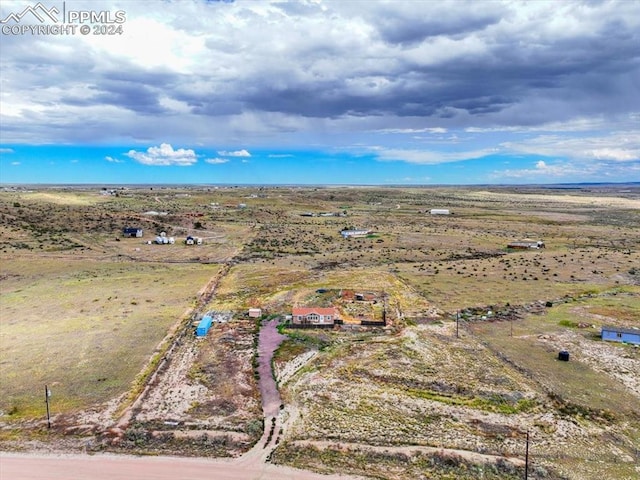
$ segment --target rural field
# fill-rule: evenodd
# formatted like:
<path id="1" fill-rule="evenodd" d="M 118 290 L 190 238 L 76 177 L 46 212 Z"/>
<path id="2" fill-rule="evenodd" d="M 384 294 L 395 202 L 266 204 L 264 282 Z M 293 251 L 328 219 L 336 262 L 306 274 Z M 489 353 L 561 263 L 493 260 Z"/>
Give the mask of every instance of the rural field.
<path id="1" fill-rule="evenodd" d="M 640 347 L 600 339 L 601 326 L 640 328 L 640 185 L 589 185 L 565 187 L 142 187 L 5 187 L 0 190 L 0 450 L 138 453 L 241 458 L 269 434 L 261 406 L 257 342 L 262 320 L 279 319 L 284 339 L 271 362 L 282 400 L 270 463 L 327 473 L 342 473 L 374 479 L 519 479 L 527 469 L 529 479 L 635 479 L 640 475 Z M 286 319 L 294 307 L 338 307 L 345 323 L 328 329 L 291 328 Z M 209 311 L 221 318 L 203 338 L 194 336 L 196 324 Z M 544 248 L 509 248 L 510 242 L 544 242 Z M 124 237 L 123 228 L 142 228 L 143 237 Z M 343 239 L 342 230 L 363 230 L 360 236 Z M 49 389 L 50 429 L 47 424 L 45 384 Z M 248 317 L 249 308 L 261 308 L 261 318 Z M 157 244 L 161 232 L 176 243 Z M 202 239 L 200 244 L 186 245 L 186 236 Z M 569 361 L 558 360 L 559 351 L 568 351 Z M 431 209 L 447 210 L 447 214 L 430 214 Z"/>

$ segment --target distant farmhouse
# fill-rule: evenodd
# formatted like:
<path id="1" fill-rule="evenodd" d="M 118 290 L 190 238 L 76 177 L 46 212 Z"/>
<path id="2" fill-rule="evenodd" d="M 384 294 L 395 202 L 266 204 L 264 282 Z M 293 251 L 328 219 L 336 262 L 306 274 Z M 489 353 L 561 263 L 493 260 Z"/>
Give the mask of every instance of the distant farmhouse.
<path id="1" fill-rule="evenodd" d="M 123 229 L 123 236 L 126 237 L 135 238 L 139 238 L 143 237 L 143 229 L 138 227 L 126 227 L 124 228 Z"/>
<path id="2" fill-rule="evenodd" d="M 351 238 L 359 238 L 364 237 L 370 234 L 372 232 L 369 230 L 343 230 L 340 232 L 344 239 Z"/>
<path id="3" fill-rule="evenodd" d="M 300 213 L 300 216 L 305 217 L 342 217 L 347 215 L 343 212 L 321 212 L 317 213 L 309 212 Z"/>
<path id="4" fill-rule="evenodd" d="M 514 249 L 536 249 L 545 248 L 545 245 L 543 241 L 523 240 L 521 241 L 510 242 L 507 246 L 507 248 Z"/>
<path id="5" fill-rule="evenodd" d="M 203 241 L 204 240 L 200 237 L 196 237 L 190 235 L 186 237 L 185 242 L 186 245 L 202 245 Z"/>
<path id="6" fill-rule="evenodd" d="M 323 308 L 309 307 L 311 308 L 301 307 L 294 307 L 292 310 L 292 325 L 309 326 L 333 326 L 336 322 L 340 320 L 339 313 L 335 307 Z"/>
<path id="7" fill-rule="evenodd" d="M 628 343 L 636 345 L 640 345 L 640 329 L 635 329 L 623 328 L 611 326 L 603 326 L 601 332 L 601 336 L 602 340 L 609 341 Z"/>
<path id="8" fill-rule="evenodd" d="M 430 212 L 431 215 L 448 215 L 450 214 L 450 210 L 446 209 L 431 209 Z"/>

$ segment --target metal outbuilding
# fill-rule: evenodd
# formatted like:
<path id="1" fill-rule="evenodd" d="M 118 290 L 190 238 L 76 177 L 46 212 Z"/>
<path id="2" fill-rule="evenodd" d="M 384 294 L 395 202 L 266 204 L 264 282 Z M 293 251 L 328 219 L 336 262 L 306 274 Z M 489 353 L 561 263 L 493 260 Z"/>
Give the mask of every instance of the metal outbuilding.
<path id="1" fill-rule="evenodd" d="M 123 237 L 139 238 L 143 237 L 143 229 L 138 227 L 127 227 L 123 228 Z"/>
<path id="2" fill-rule="evenodd" d="M 601 336 L 602 340 L 633 344 L 636 345 L 640 345 L 640 329 L 635 329 L 610 326 L 603 326 L 601 330 Z"/>

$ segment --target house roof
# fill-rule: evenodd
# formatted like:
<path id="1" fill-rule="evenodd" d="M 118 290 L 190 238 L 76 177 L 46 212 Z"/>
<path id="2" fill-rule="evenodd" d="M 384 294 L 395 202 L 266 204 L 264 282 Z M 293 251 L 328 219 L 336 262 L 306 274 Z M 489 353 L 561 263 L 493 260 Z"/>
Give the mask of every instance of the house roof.
<path id="1" fill-rule="evenodd" d="M 625 328 L 621 327 L 611 326 L 603 326 L 601 331 L 607 331 L 611 332 L 628 334 L 639 335 L 640 337 L 640 329 Z"/>
<path id="2" fill-rule="evenodd" d="M 311 308 L 303 307 L 294 307 L 292 310 L 292 315 L 297 316 L 301 315 L 304 316 L 314 313 L 320 315 L 334 315 L 334 316 L 338 315 L 338 311 L 335 307 L 325 308 L 309 307 Z"/>

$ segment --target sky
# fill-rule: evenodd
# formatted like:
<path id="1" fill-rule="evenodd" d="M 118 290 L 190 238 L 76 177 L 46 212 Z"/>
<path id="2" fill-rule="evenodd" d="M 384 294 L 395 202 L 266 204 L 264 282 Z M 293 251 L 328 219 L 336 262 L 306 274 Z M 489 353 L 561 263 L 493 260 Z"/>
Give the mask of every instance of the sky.
<path id="1" fill-rule="evenodd" d="M 0 183 L 195 184 L 325 184 L 351 185 L 530 184 L 640 181 L 640 1 L 328 0 L 59 0 L 28 1 L 1 0 L 0 11 Z"/>

